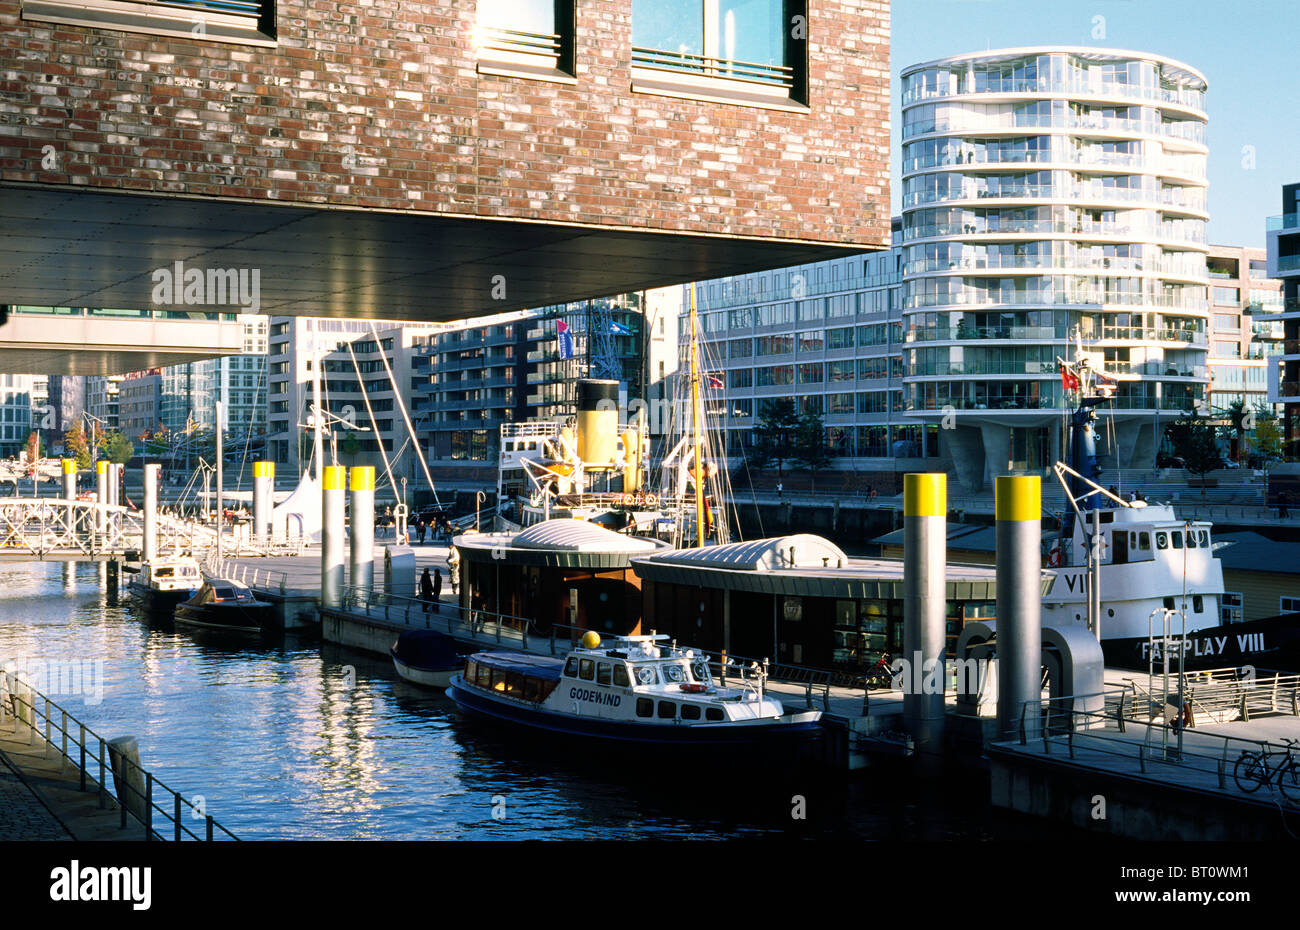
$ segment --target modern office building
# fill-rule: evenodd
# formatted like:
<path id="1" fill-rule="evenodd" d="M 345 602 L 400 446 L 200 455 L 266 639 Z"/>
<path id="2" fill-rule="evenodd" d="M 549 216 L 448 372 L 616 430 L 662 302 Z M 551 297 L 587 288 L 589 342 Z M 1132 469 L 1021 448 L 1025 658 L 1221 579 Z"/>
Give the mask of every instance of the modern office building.
<path id="1" fill-rule="evenodd" d="M 159 369 L 129 373 L 119 385 L 119 417 L 122 432 L 140 448 L 140 440 L 144 435 L 153 433 L 159 426 L 159 411 L 162 377 Z"/>
<path id="2" fill-rule="evenodd" d="M 974 53 L 915 65 L 902 71 L 903 323 L 907 342 L 905 404 L 912 423 L 952 423 L 944 432 L 960 482 L 968 491 L 987 487 L 991 476 L 1013 470 L 1041 470 L 1059 457 L 1063 400 L 1057 357 L 1075 359 L 1074 341 L 1120 379 L 1103 431 L 1115 435 L 1114 466 L 1145 465 L 1153 460 L 1161 410 L 1171 415 L 1204 405 L 1209 379 L 1207 364 L 1205 78 L 1193 68 L 1160 56 L 1103 49 L 1044 47 Z"/>
<path id="3" fill-rule="evenodd" d="M 120 387 L 125 375 L 112 375 L 110 376 L 86 376 L 86 413 L 97 425 L 98 430 L 120 430 Z"/>
<path id="4" fill-rule="evenodd" d="M 400 405 L 405 405 L 410 416 L 414 393 L 429 379 L 429 356 L 422 351 L 429 337 L 447 328 L 447 324 L 398 324 L 380 321 L 271 317 L 269 326 L 267 417 L 267 457 L 281 465 L 277 475 L 288 481 L 306 469 L 313 453 L 312 415 L 313 395 L 313 365 L 320 364 L 321 406 L 325 409 L 326 463 L 375 466 L 381 482 L 387 483 L 384 454 L 395 483 L 404 478 L 413 489 L 426 485 L 418 460 L 409 451 L 413 445 Z"/>
<path id="5" fill-rule="evenodd" d="M 832 466 L 866 472 L 893 472 L 910 464 L 905 461 L 939 456 L 939 425 L 920 423 L 904 415 L 904 343 L 901 316 L 901 252 L 896 246 L 892 251 L 698 283 L 696 291 L 704 382 L 711 427 L 725 432 L 725 448 L 733 469 L 743 463 L 755 441 L 755 432 L 773 401 L 793 397 L 798 412 L 821 415 Z M 679 320 L 680 364 L 684 365 L 691 334 L 685 309 Z M 688 286 L 682 304 L 690 304 Z"/>
<path id="6" fill-rule="evenodd" d="M 1282 214 L 1269 218 L 1267 225 L 1268 277 L 1282 280 L 1282 302 L 1277 312 L 1266 315 L 1268 322 L 1281 322 L 1283 329 L 1282 350 L 1268 370 L 1268 398 L 1272 402 L 1283 406 L 1284 453 L 1289 457 L 1300 458 L 1300 183 L 1284 185 L 1282 193 Z"/>
<path id="7" fill-rule="evenodd" d="M 1267 401 L 1267 366 L 1283 349 L 1283 323 L 1274 316 L 1282 307 L 1282 282 L 1268 278 L 1266 249 L 1210 245 L 1207 259 L 1210 305 L 1208 333 L 1210 386 L 1209 407 L 1213 414 L 1220 415 L 1238 401 L 1250 410 Z"/>
<path id="8" fill-rule="evenodd" d="M 501 424 L 532 419 L 551 420 L 576 414 L 575 381 L 586 376 L 620 381 L 621 419 L 636 418 L 644 405 L 646 426 L 652 441 L 665 432 L 676 356 L 675 341 L 681 288 L 672 287 L 464 321 L 432 336 L 415 351 L 427 358 L 429 381 L 417 386 L 412 403 L 417 429 L 436 480 L 482 487 L 495 487 Z"/>
<path id="9" fill-rule="evenodd" d="M 17 456 L 32 431 L 32 413 L 35 376 L 18 374 L 0 374 L 0 457 Z"/>

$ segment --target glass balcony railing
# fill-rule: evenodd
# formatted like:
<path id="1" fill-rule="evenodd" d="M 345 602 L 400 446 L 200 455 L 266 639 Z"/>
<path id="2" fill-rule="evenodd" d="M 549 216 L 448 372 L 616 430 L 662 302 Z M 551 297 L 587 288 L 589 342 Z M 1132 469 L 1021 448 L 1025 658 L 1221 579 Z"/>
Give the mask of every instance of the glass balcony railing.
<path id="1" fill-rule="evenodd" d="M 902 307 L 906 310 L 929 307 L 952 306 L 1065 305 L 1097 305 L 1146 306 L 1168 308 L 1194 313 L 1202 313 L 1208 310 L 1208 301 L 1173 296 L 1077 291 L 1066 293 L 1050 293 L 1027 291 L 1004 291 L 990 292 L 967 289 L 934 294 L 904 294 Z"/>
<path id="2" fill-rule="evenodd" d="M 1011 94 L 1070 94 L 1082 97 L 1113 97 L 1169 104 L 1204 112 L 1204 92 L 1195 90 L 1178 90 L 1109 81 L 1096 82 L 1079 80 L 1059 81 L 1032 79 L 990 79 L 987 83 L 972 90 L 924 83 L 917 74 L 908 78 L 908 86 L 902 94 L 902 104 L 906 106 L 922 101 L 968 96 Z"/>
<path id="3" fill-rule="evenodd" d="M 1063 153 L 1026 149 L 1012 151 L 992 150 L 979 151 L 971 147 L 958 152 L 908 158 L 905 152 L 901 170 L 905 176 L 917 171 L 943 167 L 1019 164 L 1050 165 L 1073 165 L 1085 172 L 1092 168 L 1122 167 L 1152 170 L 1161 173 L 1203 179 L 1207 176 L 1205 159 L 1155 158 L 1127 153 L 1094 152 L 1086 150 Z"/>
<path id="4" fill-rule="evenodd" d="M 990 199 L 1053 199 L 1073 201 L 1143 203 L 1177 207 L 1198 212 L 1205 212 L 1205 198 L 1201 190 L 1189 195 L 1177 189 L 1150 190 L 1129 188 L 1043 185 L 1003 185 L 997 188 L 970 185 L 957 189 L 915 191 L 904 194 L 903 207 L 911 208 L 928 204 Z"/>
<path id="5" fill-rule="evenodd" d="M 1286 214 L 1267 217 L 1266 230 L 1271 231 L 1300 228 L 1300 213 Z"/>
<path id="6" fill-rule="evenodd" d="M 1046 233 L 1067 234 L 1081 238 L 1100 237 L 1121 237 L 1129 239 L 1156 239 L 1163 242 L 1204 244 L 1206 240 L 1203 224 L 1175 226 L 1164 224 L 1158 229 L 1149 225 L 1136 225 L 1100 222 L 1058 222 L 1049 220 L 990 222 L 985 217 L 976 217 L 977 222 L 957 223 L 910 224 L 904 219 L 903 241 L 960 235 L 986 235 L 1003 236 Z"/>
<path id="7" fill-rule="evenodd" d="M 1282 256 L 1278 258 L 1275 268 L 1279 272 L 1288 272 L 1300 270 L 1300 255 L 1293 255 L 1289 256 Z"/>
<path id="8" fill-rule="evenodd" d="M 997 131 L 1034 128 L 1076 130 L 1083 134 L 1094 133 L 1157 136 L 1184 141 L 1199 145 L 1205 145 L 1205 127 L 1203 123 L 1190 121 L 1172 122 L 1111 117 L 1096 115 L 1074 115 L 1060 116 L 1027 112 L 1019 112 L 1003 116 L 963 114 L 962 120 L 932 119 L 920 119 L 905 123 L 902 130 L 902 139 L 935 133 L 967 133 L 978 136 Z M 981 120 L 977 125 L 971 125 L 971 119 Z"/>
<path id="9" fill-rule="evenodd" d="M 1204 277 L 1204 265 L 1199 265 L 1164 261 L 1148 262 L 1130 258 L 1096 258 L 1085 255 L 1065 256 L 984 254 L 972 258 L 952 259 L 935 259 L 907 262 L 903 266 L 904 275 L 910 276 L 933 272 L 952 271 L 975 272 L 1011 269 L 1067 269 L 1093 273 L 1116 274 L 1146 271 L 1180 277 L 1195 279 Z"/>

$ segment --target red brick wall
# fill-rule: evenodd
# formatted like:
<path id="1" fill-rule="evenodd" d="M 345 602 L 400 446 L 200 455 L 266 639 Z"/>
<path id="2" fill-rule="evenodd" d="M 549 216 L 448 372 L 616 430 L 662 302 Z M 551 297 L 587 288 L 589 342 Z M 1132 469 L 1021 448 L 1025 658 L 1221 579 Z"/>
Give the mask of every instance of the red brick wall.
<path id="1" fill-rule="evenodd" d="M 809 115 L 631 93 L 630 68 L 631 0 L 577 0 L 577 86 L 477 74 L 471 42 L 473 2 L 282 0 L 278 13 L 279 46 L 271 49 L 22 20 L 20 0 L 0 0 L 0 181 L 31 182 L 651 228 L 706 233 L 884 245 L 889 242 L 889 0 L 809 0 Z M 49 171 L 40 165 L 44 146 L 53 145 L 58 163 Z"/>

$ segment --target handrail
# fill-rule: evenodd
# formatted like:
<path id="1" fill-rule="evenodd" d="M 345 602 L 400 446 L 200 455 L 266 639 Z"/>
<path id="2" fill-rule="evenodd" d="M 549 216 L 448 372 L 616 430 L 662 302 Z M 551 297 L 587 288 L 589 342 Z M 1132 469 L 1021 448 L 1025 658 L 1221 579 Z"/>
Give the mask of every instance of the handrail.
<path id="1" fill-rule="evenodd" d="M 74 766 L 80 774 L 80 791 L 88 790 L 88 737 L 98 741 L 98 751 L 89 757 L 98 760 L 99 776 L 97 783 L 98 805 L 101 810 L 107 806 L 108 792 L 105 776 L 106 758 L 109 742 L 49 698 L 23 681 L 24 674 L 0 669 L 0 719 L 6 714 L 27 725 L 31 735 L 40 735 L 38 716 L 44 719 L 45 743 L 58 749 L 61 758 Z M 153 811 L 157 811 L 172 823 L 172 839 L 178 842 L 186 838 L 201 841 L 213 841 L 217 830 L 235 842 L 240 839 L 212 817 L 157 778 L 154 774 L 125 756 L 119 758 L 121 764 L 134 767 L 145 780 L 145 789 L 142 793 L 128 776 L 131 770 L 125 769 L 120 777 L 115 773 L 114 780 L 119 790 L 128 789 L 144 807 L 144 818 L 126 804 L 118 803 L 121 814 L 120 829 L 126 829 L 128 812 L 145 829 L 147 841 L 168 838 L 153 829 Z M 205 820 L 205 833 L 202 837 L 185 826 L 181 818 L 182 806 L 188 806 L 192 814 Z M 159 806 L 154 799 L 154 787 L 172 796 L 171 811 Z M 76 728 L 77 735 L 72 739 L 72 747 L 78 754 L 76 758 L 69 752 L 70 725 Z M 56 729 L 61 737 L 59 744 L 50 741 L 50 728 Z M 57 723 L 52 712 L 60 715 Z M 37 704 L 43 700 L 43 712 Z"/>

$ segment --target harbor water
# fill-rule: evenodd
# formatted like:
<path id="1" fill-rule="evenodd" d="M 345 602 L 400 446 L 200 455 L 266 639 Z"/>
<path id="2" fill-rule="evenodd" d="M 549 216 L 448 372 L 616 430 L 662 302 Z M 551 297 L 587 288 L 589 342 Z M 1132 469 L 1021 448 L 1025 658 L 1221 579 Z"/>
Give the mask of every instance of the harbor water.
<path id="1" fill-rule="evenodd" d="M 207 812 L 242 839 L 707 839 L 784 834 L 871 840 L 1018 839 L 1037 835 L 1042 825 L 988 807 L 986 786 L 978 776 L 929 785 L 882 769 L 843 775 L 810 770 L 775 773 L 754 762 L 727 766 L 666 766 L 649 755 L 611 762 L 599 752 L 544 745 L 463 717 L 444 696 L 400 681 L 389 663 L 304 637 L 288 636 L 274 644 L 173 629 L 170 622 L 148 621 L 129 608 L 124 590 L 120 605 L 107 603 L 103 565 L 38 563 L 0 566 L 0 661 L 25 667 L 77 661 L 82 671 L 79 694 L 49 694 L 71 714 L 106 738 L 128 735 L 138 738 L 143 764 L 171 788 L 204 802 Z"/>

